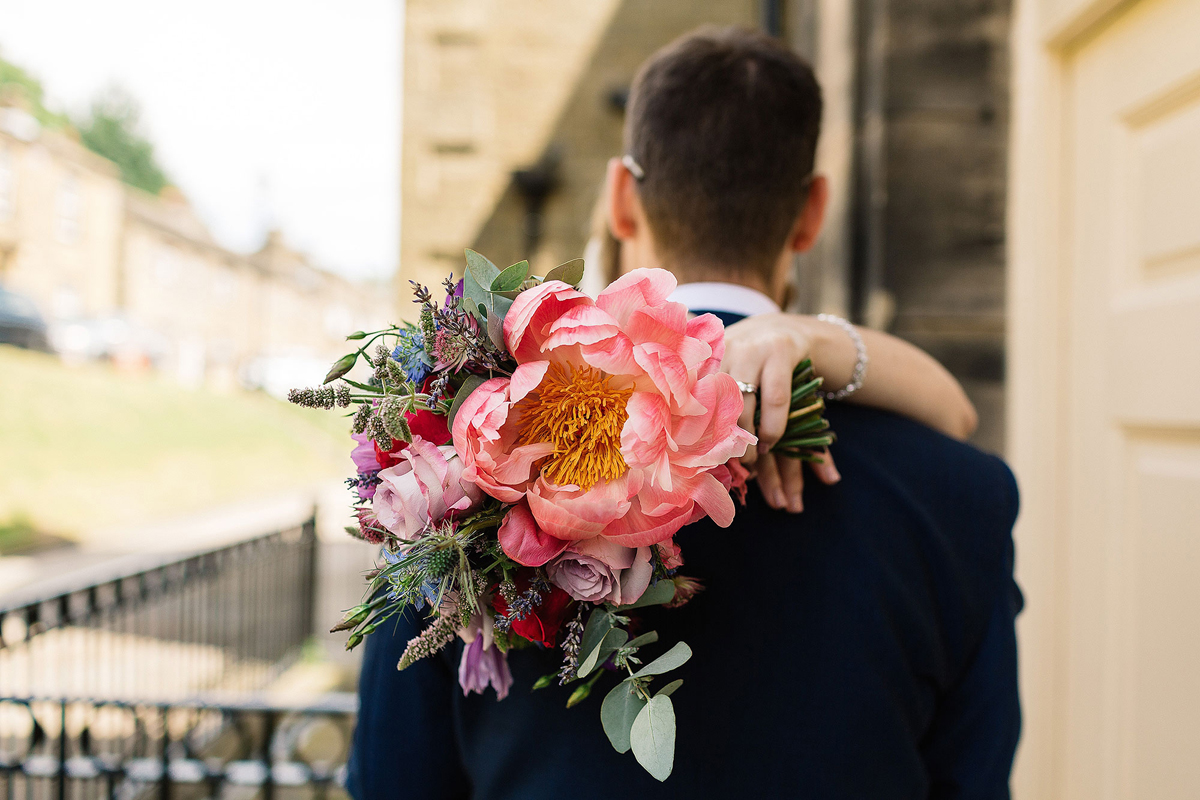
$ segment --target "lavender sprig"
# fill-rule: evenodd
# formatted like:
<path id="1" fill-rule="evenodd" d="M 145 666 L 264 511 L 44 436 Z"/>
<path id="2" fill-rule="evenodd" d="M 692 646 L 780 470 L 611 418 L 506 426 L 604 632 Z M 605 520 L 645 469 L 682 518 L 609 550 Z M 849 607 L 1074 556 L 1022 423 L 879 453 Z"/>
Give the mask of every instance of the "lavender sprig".
<path id="1" fill-rule="evenodd" d="M 558 674 L 559 678 L 559 685 L 564 685 L 576 677 L 578 666 L 578 660 L 582 637 L 585 626 L 583 620 L 584 604 L 580 603 L 575 616 L 567 625 L 562 648 L 564 654 L 562 666 Z"/>

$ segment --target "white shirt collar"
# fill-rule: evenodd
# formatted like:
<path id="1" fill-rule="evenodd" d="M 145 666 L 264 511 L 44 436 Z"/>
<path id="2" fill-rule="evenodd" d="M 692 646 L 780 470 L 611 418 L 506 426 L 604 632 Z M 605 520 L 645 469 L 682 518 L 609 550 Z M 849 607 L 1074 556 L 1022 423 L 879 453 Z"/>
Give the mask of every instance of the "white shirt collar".
<path id="1" fill-rule="evenodd" d="M 743 285 L 723 282 L 696 282 L 681 285 L 669 296 L 668 300 L 680 303 L 693 310 L 716 311 L 747 316 L 782 311 L 776 302 L 761 292 Z"/>

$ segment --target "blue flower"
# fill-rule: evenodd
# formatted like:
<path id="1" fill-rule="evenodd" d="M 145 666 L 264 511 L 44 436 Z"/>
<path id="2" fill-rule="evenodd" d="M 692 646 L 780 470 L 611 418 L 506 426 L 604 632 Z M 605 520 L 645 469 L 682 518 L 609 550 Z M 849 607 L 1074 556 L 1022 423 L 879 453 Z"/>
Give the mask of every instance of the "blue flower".
<path id="1" fill-rule="evenodd" d="M 425 348 L 424 336 L 419 329 L 409 328 L 399 333 L 399 342 L 392 353 L 392 358 L 401 365 L 408 379 L 418 385 L 428 376 L 432 369 L 433 363 Z"/>
<path id="2" fill-rule="evenodd" d="M 426 603 L 432 605 L 436 601 L 439 591 L 438 584 L 427 580 L 421 587 L 422 598 L 417 598 L 413 605 L 416 611 L 424 610 Z M 388 598 L 394 600 L 405 600 L 403 588 L 399 583 L 399 576 L 394 575 L 388 580 L 392 590 L 388 593 Z M 385 561 L 391 565 L 396 564 L 404 558 L 406 553 L 402 550 L 394 553 L 383 547 L 382 554 Z"/>

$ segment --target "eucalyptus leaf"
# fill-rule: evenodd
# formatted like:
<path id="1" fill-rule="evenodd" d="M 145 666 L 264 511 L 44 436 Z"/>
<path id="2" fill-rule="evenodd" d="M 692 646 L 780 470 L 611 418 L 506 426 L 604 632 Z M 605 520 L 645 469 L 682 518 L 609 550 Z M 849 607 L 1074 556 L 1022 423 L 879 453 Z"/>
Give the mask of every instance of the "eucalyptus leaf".
<path id="1" fill-rule="evenodd" d="M 498 294 L 489 294 L 490 303 L 489 316 L 493 315 L 499 318 L 502 323 L 514 300 Z"/>
<path id="2" fill-rule="evenodd" d="M 617 610 L 628 610 L 655 605 L 661 605 L 669 602 L 674 598 L 676 589 L 673 581 L 664 578 L 647 588 L 636 602 L 617 607 Z"/>
<path id="3" fill-rule="evenodd" d="M 628 634 L 625 630 L 618 628 L 613 628 L 606 633 L 600 644 L 589 653 L 579 664 L 577 671 L 579 677 L 585 677 L 595 669 L 604 663 L 610 655 L 621 647 L 628 639 Z"/>
<path id="4" fill-rule="evenodd" d="M 468 396 L 486 380 L 480 375 L 469 375 L 459 389 L 455 396 L 448 415 L 447 424 L 448 428 L 453 429 L 454 420 L 459 409 Z"/>
<path id="5" fill-rule="evenodd" d="M 624 644 L 624 648 L 632 648 L 657 642 L 659 637 L 656 631 L 651 631 L 638 636 Z"/>
<path id="6" fill-rule="evenodd" d="M 630 730 L 637 716 L 646 705 L 646 701 L 639 695 L 631 681 L 622 681 L 607 694 L 601 706 L 601 719 L 604 730 L 614 748 L 620 753 L 628 752 L 631 746 L 630 739 Z"/>
<path id="7" fill-rule="evenodd" d="M 679 642 L 669 650 L 634 673 L 632 677 L 638 678 L 665 673 L 678 667 L 687 662 L 693 653 L 690 648 L 685 642 Z"/>
<path id="8" fill-rule="evenodd" d="M 507 292 L 517 290 L 529 275 L 529 261 L 521 261 L 501 271 L 493 280 L 489 287 L 491 292 Z"/>
<path id="9" fill-rule="evenodd" d="M 503 318 L 493 313 L 488 315 L 487 320 L 487 332 L 490 340 L 498 349 L 503 351 L 505 348 L 503 333 Z"/>
<path id="10" fill-rule="evenodd" d="M 464 276 L 464 294 L 467 308 L 483 322 L 492 307 L 490 289 L 492 283 L 500 273 L 499 269 L 489 260 L 474 250 L 466 249 L 467 270 Z M 482 306 L 483 312 L 479 311 Z"/>
<path id="11" fill-rule="evenodd" d="M 656 693 L 656 696 L 669 696 L 675 692 L 683 683 L 683 679 L 676 679 L 666 685 Z"/>
<path id="12" fill-rule="evenodd" d="M 558 280 L 576 288 L 582 280 L 584 273 L 584 263 L 583 259 L 575 259 L 550 269 L 543 281 Z"/>
<path id="13" fill-rule="evenodd" d="M 637 714 L 630 731 L 631 748 L 636 759 L 653 777 L 660 781 L 665 781 L 672 771 L 675 745 L 676 721 L 672 703 L 669 697 L 664 695 L 656 695 Z"/>

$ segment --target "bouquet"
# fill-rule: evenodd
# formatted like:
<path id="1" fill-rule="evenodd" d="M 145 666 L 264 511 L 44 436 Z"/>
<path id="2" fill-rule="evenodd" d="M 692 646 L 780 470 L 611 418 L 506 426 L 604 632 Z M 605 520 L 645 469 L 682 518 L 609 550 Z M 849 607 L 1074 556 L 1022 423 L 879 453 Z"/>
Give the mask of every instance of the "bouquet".
<path id="1" fill-rule="evenodd" d="M 675 716 L 671 697 L 683 681 L 653 684 L 692 657 L 683 641 L 650 658 L 645 652 L 659 640 L 656 631 L 630 636 L 630 620 L 645 606 L 681 607 L 701 589 L 700 581 L 680 575 L 683 558 L 673 534 L 706 516 L 728 527 L 749 474 L 737 460 L 756 439 L 736 424 L 744 404 L 735 380 L 719 371 L 724 348 L 722 323 L 710 314 L 691 318 L 681 304 L 668 301 L 676 280 L 665 270 L 637 270 L 617 280 L 594 299 L 578 290 L 584 267 L 576 260 L 533 278 L 525 261 L 502 270 L 469 249 L 464 279 L 445 281 L 446 297 L 439 305 L 427 288 L 413 283 L 420 323 L 349 335 L 362 345 L 336 362 L 320 388 L 293 391 L 292 402 L 325 408 L 353 406 L 355 526 L 348 532 L 383 548 L 362 604 L 350 610 L 336 630 L 349 631 L 349 648 L 406 610 L 427 614 L 428 626 L 407 644 L 398 669 L 438 652 L 458 636 L 466 642 L 457 674 L 464 693 L 493 689 L 502 700 L 514 683 L 506 661 L 509 651 L 531 647 L 560 651 L 560 666 L 532 687 L 573 684 L 566 707 L 582 703 L 605 674 L 619 677 L 599 707 L 603 728 L 615 749 L 632 754 L 653 777 L 664 781 L 673 769 Z M 796 368 L 789 432 L 776 448 L 795 457 L 812 459 L 832 441 L 810 363 Z M 361 359 L 373 372 L 360 382 L 347 377 Z"/>

